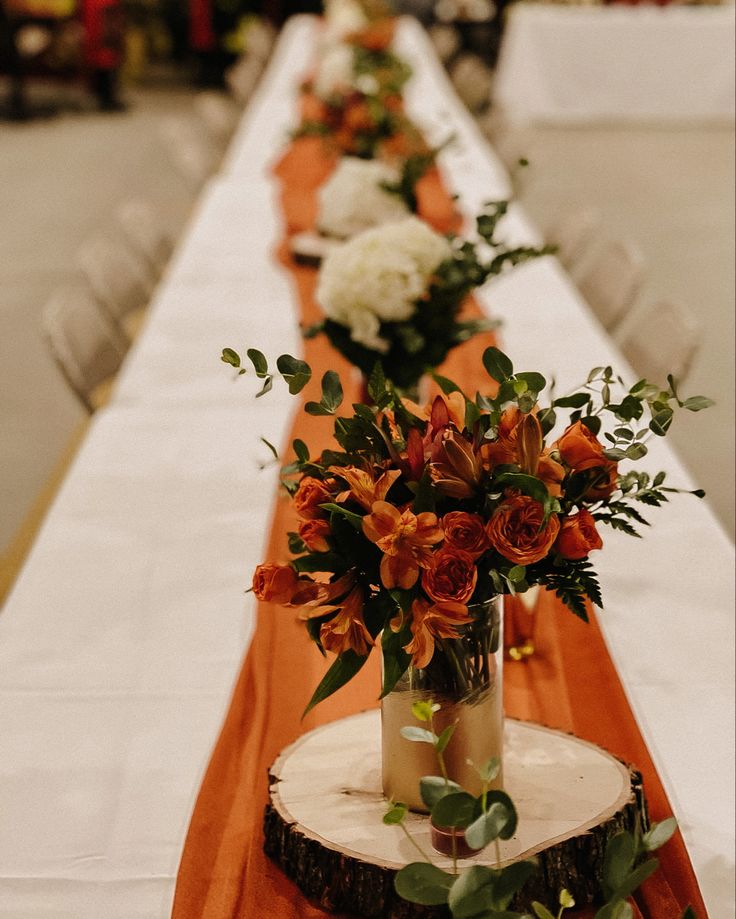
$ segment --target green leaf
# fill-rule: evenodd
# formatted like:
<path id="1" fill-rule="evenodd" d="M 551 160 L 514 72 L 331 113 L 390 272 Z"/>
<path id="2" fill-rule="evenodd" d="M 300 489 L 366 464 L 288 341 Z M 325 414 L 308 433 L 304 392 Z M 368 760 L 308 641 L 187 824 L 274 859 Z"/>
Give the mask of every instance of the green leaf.
<path id="1" fill-rule="evenodd" d="M 627 902 L 622 900 L 617 900 L 608 903 L 595 913 L 595 919 L 633 919 L 633 910 Z"/>
<path id="2" fill-rule="evenodd" d="M 626 448 L 625 454 L 627 459 L 635 461 L 642 458 L 647 455 L 648 449 L 644 443 L 633 443 Z"/>
<path id="3" fill-rule="evenodd" d="M 656 872 L 659 866 L 659 861 L 655 857 L 644 862 L 632 871 L 624 881 L 616 890 L 616 896 L 622 899 L 625 899 L 638 889 L 645 880 Z"/>
<path id="4" fill-rule="evenodd" d="M 279 458 L 278 452 L 276 449 L 266 438 L 260 437 L 261 442 L 265 444 L 271 452 L 277 461 Z"/>
<path id="5" fill-rule="evenodd" d="M 499 838 L 511 822 L 515 823 L 515 814 L 510 812 L 504 803 L 495 802 L 466 829 L 466 840 L 473 849 L 482 849 L 495 839 Z"/>
<path id="6" fill-rule="evenodd" d="M 527 882 L 537 872 L 537 862 L 533 860 L 525 860 L 523 861 L 515 862 L 499 871 L 499 875 L 494 892 L 496 900 L 494 905 L 496 909 L 507 907 L 516 893 L 522 889 Z"/>
<path id="7" fill-rule="evenodd" d="M 476 801 L 474 797 L 466 792 L 461 791 L 444 796 L 432 808 L 431 817 L 436 826 L 444 828 L 464 828 L 469 826 L 473 820 Z"/>
<path id="8" fill-rule="evenodd" d="M 631 834 L 623 832 L 613 837 L 607 845 L 604 858 L 603 875 L 604 883 L 609 894 L 617 892 L 628 876 L 632 868 L 636 852 L 635 841 Z"/>
<path id="9" fill-rule="evenodd" d="M 501 766 L 501 762 L 500 758 L 494 756 L 489 759 L 479 767 L 475 767 L 482 781 L 489 782 L 493 781 L 499 774 Z"/>
<path id="10" fill-rule="evenodd" d="M 574 394 L 556 399 L 552 403 L 554 407 L 569 408 L 581 408 L 587 404 L 591 398 L 589 393 L 575 393 Z"/>
<path id="11" fill-rule="evenodd" d="M 415 726 L 405 726 L 400 729 L 400 733 L 403 738 L 411 742 L 426 743 L 433 745 L 436 741 L 436 735 L 431 731 Z"/>
<path id="12" fill-rule="evenodd" d="M 542 904 L 537 901 L 533 901 L 531 905 L 534 913 L 537 919 L 555 919 L 552 913 Z"/>
<path id="13" fill-rule="evenodd" d="M 693 906 L 688 905 L 684 911 L 682 915 L 681 919 L 697 919 L 697 915 L 692 907 Z"/>
<path id="14" fill-rule="evenodd" d="M 550 505 L 551 499 L 546 487 L 542 481 L 534 476 L 527 475 L 522 473 L 502 473 L 493 481 L 494 489 L 499 487 L 508 488 L 514 488 L 531 497 L 542 505 L 547 509 Z"/>
<path id="15" fill-rule="evenodd" d="M 316 416 L 327 416 L 335 413 L 329 409 L 320 402 L 308 401 L 304 407 L 304 411 L 308 414 Z"/>
<path id="16" fill-rule="evenodd" d="M 386 377 L 381 363 L 378 360 L 374 365 L 368 381 L 368 394 L 377 405 L 386 392 Z"/>
<path id="17" fill-rule="evenodd" d="M 340 406 L 343 400 L 343 390 L 339 376 L 335 371 L 329 370 L 324 375 L 322 379 L 322 401 L 334 411 Z"/>
<path id="18" fill-rule="evenodd" d="M 441 754 L 445 750 L 456 728 L 456 723 L 449 725 L 441 732 L 435 745 L 436 752 Z"/>
<path id="19" fill-rule="evenodd" d="M 463 791 L 461 786 L 456 783 L 441 776 L 423 776 L 420 780 L 420 794 L 425 805 L 431 810 L 440 799 L 454 793 Z"/>
<path id="20" fill-rule="evenodd" d="M 688 397 L 682 404 L 682 407 L 693 412 L 697 412 L 708 408 L 716 404 L 715 402 L 709 398 L 702 396 Z"/>
<path id="21" fill-rule="evenodd" d="M 559 897 L 559 905 L 565 909 L 569 909 L 575 907 L 575 900 L 567 889 L 563 888 L 560 892 Z"/>
<path id="22" fill-rule="evenodd" d="M 461 390 L 459 386 L 453 381 L 446 377 L 440 375 L 436 373 L 431 373 L 432 378 L 437 384 L 445 395 L 449 395 L 453 392 L 460 392 Z"/>
<path id="23" fill-rule="evenodd" d="M 224 362 L 236 368 L 241 368 L 241 359 L 238 353 L 230 348 L 224 348 L 222 352 L 221 359 Z"/>
<path id="24" fill-rule="evenodd" d="M 497 348 L 493 347 L 489 347 L 485 351 L 482 358 L 483 364 L 489 376 L 498 382 L 502 383 L 513 375 L 513 365 L 510 359 L 501 351 Z"/>
<path id="25" fill-rule="evenodd" d="M 454 919 L 469 919 L 495 907 L 495 887 L 497 876 L 497 872 L 485 866 L 475 865 L 462 872 L 458 877 L 449 893 L 448 904 Z"/>
<path id="26" fill-rule="evenodd" d="M 678 824 L 676 819 L 672 817 L 651 826 L 650 830 L 644 835 L 642 841 L 644 848 L 648 851 L 655 851 L 669 841 L 677 829 Z"/>
<path id="27" fill-rule="evenodd" d="M 665 408 L 655 413 L 652 418 L 649 424 L 649 428 L 656 436 L 665 436 L 672 422 L 673 416 L 673 410 L 670 408 Z"/>
<path id="28" fill-rule="evenodd" d="M 347 509 L 341 505 L 334 503 L 326 503 L 319 506 L 323 509 L 326 510 L 332 514 L 336 514 L 345 518 L 357 531 L 362 532 L 363 522 L 363 517 Z"/>
<path id="29" fill-rule="evenodd" d="M 403 645 L 407 644 L 408 640 L 403 631 L 396 633 L 389 627 L 383 629 L 381 638 L 383 661 L 383 678 L 381 699 L 389 694 L 406 671 L 412 658 L 403 649 Z"/>
<path id="30" fill-rule="evenodd" d="M 339 655 L 335 660 L 315 690 L 302 716 L 303 717 L 320 702 L 327 698 L 344 685 L 360 670 L 367 660 L 367 656 L 359 656 L 353 650 L 348 650 Z"/>
<path id="31" fill-rule="evenodd" d="M 294 439 L 292 446 L 295 454 L 298 460 L 301 464 L 307 463 L 310 457 L 309 450 L 306 444 L 301 439 Z"/>
<path id="32" fill-rule="evenodd" d="M 420 700 L 413 703 L 411 707 L 412 713 L 416 719 L 425 723 L 431 720 L 435 712 L 440 710 L 440 705 L 429 701 Z"/>
<path id="33" fill-rule="evenodd" d="M 516 374 L 516 379 L 524 381 L 530 390 L 536 394 L 538 394 L 544 390 L 547 384 L 545 377 L 541 374 L 536 372 L 521 372 Z"/>
<path id="34" fill-rule="evenodd" d="M 402 803 L 394 803 L 382 818 L 384 825 L 398 825 L 402 823 L 408 810 L 407 806 Z"/>
<path id="35" fill-rule="evenodd" d="M 256 398 L 260 397 L 271 391 L 273 384 L 273 377 L 267 376 L 264 381 L 262 389 L 256 394 Z"/>
<path id="36" fill-rule="evenodd" d="M 455 876 L 448 873 L 426 862 L 418 862 L 407 865 L 396 874 L 394 881 L 394 887 L 398 895 L 404 900 L 426 906 L 445 905 L 448 901 L 449 892 L 455 881 Z"/>
<path id="37" fill-rule="evenodd" d="M 292 395 L 298 394 L 307 384 L 310 380 L 312 375 L 311 367 L 304 361 L 287 354 L 283 354 L 277 358 L 277 367 L 283 378 L 288 385 L 289 391 Z"/>
<path id="38" fill-rule="evenodd" d="M 246 353 L 252 364 L 256 373 L 257 377 L 262 379 L 268 376 L 268 363 L 266 357 L 258 350 L 250 348 Z"/>

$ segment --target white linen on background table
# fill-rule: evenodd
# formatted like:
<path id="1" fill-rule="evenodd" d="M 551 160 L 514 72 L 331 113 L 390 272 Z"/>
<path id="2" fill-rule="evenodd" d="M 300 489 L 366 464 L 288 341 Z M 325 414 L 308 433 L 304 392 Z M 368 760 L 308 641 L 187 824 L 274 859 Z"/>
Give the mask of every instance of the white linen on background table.
<path id="1" fill-rule="evenodd" d="M 218 360 L 222 346 L 259 346 L 270 355 L 300 350 L 293 283 L 271 256 L 283 230 L 268 169 L 295 117 L 293 93 L 307 65 L 315 21 L 298 17 L 287 26 L 266 79 L 234 142 L 223 174 L 209 184 L 152 307 L 150 318 L 126 365 L 111 405 L 97 415 L 0 620 L 0 919 L 157 919 L 168 915 L 189 818 L 253 627 L 253 602 L 243 591 L 264 550 L 276 487 L 276 468 L 259 468 L 270 456 L 258 437 L 283 445 L 296 403 L 278 384 L 264 400 L 254 400 L 255 380 L 239 379 Z M 732 547 L 705 503 L 682 496 L 656 515 L 656 527 L 643 544 L 611 533 L 598 560 L 607 606 L 600 619 L 616 664 L 683 829 L 712 917 L 727 916 L 732 908 L 733 822 L 731 815 L 732 643 Z M 518 365 L 556 374 L 561 392 L 595 364 L 623 363 L 555 260 L 548 257 L 491 283 L 480 298 L 490 313 L 506 319 L 501 340 Z M 403 20 L 397 42 L 418 73 L 406 96 L 412 118 L 457 133 L 459 142 L 441 155 L 450 185 L 460 192 L 469 219 L 484 200 L 508 194 L 508 179 L 454 96 L 420 26 Z M 670 469 L 674 483 L 687 484 L 686 474 L 667 444 L 657 442 L 650 466 Z M 533 239 L 534 229 L 516 207 L 506 224 L 513 237 Z"/>
<path id="2" fill-rule="evenodd" d="M 734 4 L 682 6 L 624 5 L 561 5 L 538 3 L 516 3 L 510 7 L 494 83 L 494 100 L 511 122 L 574 123 L 611 120 L 696 121 L 734 119 Z"/>

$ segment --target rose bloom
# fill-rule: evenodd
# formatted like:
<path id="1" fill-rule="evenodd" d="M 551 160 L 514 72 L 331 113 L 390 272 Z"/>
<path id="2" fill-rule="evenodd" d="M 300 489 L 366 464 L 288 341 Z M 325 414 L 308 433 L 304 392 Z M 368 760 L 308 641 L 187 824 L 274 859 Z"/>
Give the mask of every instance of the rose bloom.
<path id="1" fill-rule="evenodd" d="M 280 604 L 286 604 L 290 603 L 297 589 L 298 583 L 298 576 L 292 567 L 287 565 L 263 564 L 257 567 L 253 577 L 252 588 L 258 600 L 269 601 Z"/>
<path id="2" fill-rule="evenodd" d="M 305 476 L 301 481 L 293 499 L 295 508 L 300 518 L 305 519 L 314 519 L 325 516 L 325 512 L 321 509 L 320 505 L 332 501 L 333 496 L 326 483 L 314 477 Z"/>
<path id="3" fill-rule="evenodd" d="M 563 520 L 555 546 L 557 550 L 564 558 L 573 560 L 584 559 L 593 549 L 601 549 L 603 545 L 602 541 L 596 529 L 595 521 L 591 513 L 583 507 L 578 513 Z"/>
<path id="4" fill-rule="evenodd" d="M 466 603 L 474 591 L 477 579 L 477 570 L 473 556 L 467 552 L 452 548 L 445 548 L 433 555 L 429 566 L 422 574 L 422 587 L 434 601 L 454 601 L 458 603 Z"/>
<path id="5" fill-rule="evenodd" d="M 592 468 L 589 473 L 592 484 L 588 488 L 583 496 L 584 500 L 596 501 L 608 498 L 618 488 L 618 464 L 614 461 L 606 460 L 601 466 Z"/>
<path id="6" fill-rule="evenodd" d="M 442 519 L 442 524 L 445 536 L 445 546 L 464 551 L 476 558 L 482 554 L 489 546 L 483 519 L 479 515 L 458 511 L 454 511 L 445 515 Z"/>
<path id="7" fill-rule="evenodd" d="M 557 448 L 563 461 L 574 470 L 581 471 L 597 466 L 603 466 L 607 462 L 602 445 L 597 438 L 580 420 L 568 427 L 557 442 Z"/>
<path id="8" fill-rule="evenodd" d="M 326 519 L 309 519 L 300 522 L 298 529 L 298 534 L 310 551 L 317 552 L 325 552 L 329 550 L 329 545 L 326 538 L 331 535 L 331 529 L 329 523 Z"/>
<path id="9" fill-rule="evenodd" d="M 487 525 L 486 532 L 493 547 L 508 560 L 520 565 L 533 564 L 546 556 L 558 535 L 560 525 L 557 516 L 551 515 L 543 527 L 544 509 L 540 503 L 528 496 L 520 494 L 510 496 L 497 508 Z"/>

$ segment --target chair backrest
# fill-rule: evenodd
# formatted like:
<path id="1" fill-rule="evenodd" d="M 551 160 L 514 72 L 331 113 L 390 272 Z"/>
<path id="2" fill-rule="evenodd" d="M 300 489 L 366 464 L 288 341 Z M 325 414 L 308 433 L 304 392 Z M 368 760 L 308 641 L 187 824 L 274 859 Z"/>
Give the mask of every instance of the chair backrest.
<path id="1" fill-rule="evenodd" d="M 200 122 L 194 117 L 189 118 L 182 116 L 170 115 L 162 118 L 159 123 L 159 132 L 173 165 L 184 178 L 194 186 L 200 186 L 213 174 L 218 164 L 220 153 L 209 139 Z"/>
<path id="2" fill-rule="evenodd" d="M 238 116 L 234 101 L 221 93 L 213 91 L 201 91 L 195 96 L 194 107 L 197 114 L 201 119 L 209 133 L 216 142 L 223 143 L 229 139 L 236 127 Z"/>
<path id="3" fill-rule="evenodd" d="M 121 242 L 116 242 L 104 236 L 97 236 L 87 240 L 78 251 L 78 264 L 93 293 L 109 315 L 120 324 L 128 314 L 146 305 L 152 292 L 154 281 L 150 266 Z"/>
<path id="4" fill-rule="evenodd" d="M 90 413 L 94 411 L 93 390 L 117 372 L 127 352 L 128 343 L 118 327 L 101 309 L 92 292 L 85 285 L 75 285 L 61 288 L 54 293 L 44 307 L 42 314 L 42 328 L 53 357 L 70 387 Z"/>
<path id="5" fill-rule="evenodd" d="M 702 343 L 703 329 L 701 322 L 684 306 L 670 301 L 659 301 L 647 306 L 636 318 L 632 315 L 630 324 L 619 340 L 619 344 L 628 360 L 641 376 L 657 384 L 666 385 L 666 377 L 670 373 L 679 381 L 684 380 L 691 368 L 693 360 Z"/>
<path id="6" fill-rule="evenodd" d="M 243 55 L 225 72 L 225 81 L 232 95 L 240 105 L 245 105 L 249 100 L 263 70 L 263 61 L 254 55 Z"/>
<path id="7" fill-rule="evenodd" d="M 141 199 L 130 199 L 119 206 L 116 211 L 116 219 L 133 251 L 147 261 L 157 277 L 172 254 L 173 246 L 170 236 L 150 203 Z"/>
<path id="8" fill-rule="evenodd" d="M 632 244 L 618 241 L 607 244 L 587 270 L 578 285 L 582 294 L 605 328 L 610 331 L 619 323 L 633 303 L 641 288 L 644 277 L 644 261 L 637 249 Z"/>
<path id="9" fill-rule="evenodd" d="M 557 246 L 557 257 L 566 269 L 571 269 L 577 264 L 588 249 L 596 232 L 600 227 L 602 220 L 600 212 L 592 208 L 585 207 L 570 212 L 562 216 L 557 223 L 550 228 L 547 234 L 548 243 Z"/>

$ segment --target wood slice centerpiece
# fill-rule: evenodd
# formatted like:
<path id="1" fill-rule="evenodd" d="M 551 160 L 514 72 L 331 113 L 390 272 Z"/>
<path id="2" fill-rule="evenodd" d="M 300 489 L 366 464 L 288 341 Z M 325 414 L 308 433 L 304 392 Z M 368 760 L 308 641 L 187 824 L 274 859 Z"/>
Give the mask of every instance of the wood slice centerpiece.
<path id="1" fill-rule="evenodd" d="M 393 889 L 394 874 L 402 867 L 420 857 L 400 828 L 381 823 L 388 806 L 381 790 L 380 712 L 375 709 L 312 730 L 282 752 L 270 769 L 270 802 L 264 815 L 265 851 L 307 896 L 329 911 L 344 911 L 358 916 L 397 919 L 440 917 L 448 915 L 444 908 L 414 906 L 399 899 Z M 640 775 L 601 748 L 573 736 L 532 723 L 506 719 L 504 763 L 505 788 L 515 802 L 519 816 L 517 834 L 501 846 L 502 865 L 535 856 L 540 868 L 513 906 L 518 909 L 528 907 L 532 899 L 553 904 L 563 886 L 571 892 L 579 905 L 592 902 L 600 890 L 604 849 L 609 839 L 619 831 L 648 825 Z M 437 866 L 451 871 L 451 861 L 431 850 L 429 818 L 410 812 L 404 825 Z M 495 865 L 493 845 L 477 856 L 460 861 L 460 868 L 474 864 Z"/>

